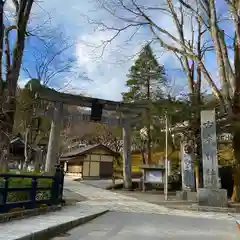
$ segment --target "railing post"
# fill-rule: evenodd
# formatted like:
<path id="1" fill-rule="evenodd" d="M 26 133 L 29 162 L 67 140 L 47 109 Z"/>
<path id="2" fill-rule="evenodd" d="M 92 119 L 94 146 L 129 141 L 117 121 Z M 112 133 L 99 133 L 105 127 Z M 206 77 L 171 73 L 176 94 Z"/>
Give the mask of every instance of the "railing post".
<path id="1" fill-rule="evenodd" d="M 57 190 L 56 185 L 56 180 L 54 175 L 51 188 L 51 203 L 53 206 L 56 202 L 57 197 L 56 188 Z"/>
<path id="2" fill-rule="evenodd" d="M 65 176 L 64 171 L 64 169 L 61 165 L 60 170 L 60 174 L 61 172 L 60 177 L 60 194 L 59 198 L 61 202 L 64 202 L 63 198 L 63 194 L 64 180 L 64 174 Z"/>
<path id="3" fill-rule="evenodd" d="M 30 194 L 31 204 L 31 208 L 35 208 L 36 206 L 36 202 L 37 186 L 37 182 L 38 184 L 37 179 L 38 178 L 34 177 L 32 179 L 32 186 Z"/>
<path id="4" fill-rule="evenodd" d="M 0 207 L 0 212 L 4 212 L 3 213 L 8 211 L 7 207 L 6 203 L 7 205 L 8 189 L 9 184 L 8 179 L 8 177 L 4 177 L 3 191 L 1 192 Z"/>
<path id="5" fill-rule="evenodd" d="M 61 177 L 60 166 L 58 165 L 57 164 L 55 174 L 53 178 L 52 187 L 51 195 L 52 199 L 52 204 L 57 204 L 59 202 L 60 188 L 60 179 Z"/>
<path id="6" fill-rule="evenodd" d="M 7 201 L 8 194 L 8 190 L 9 182 L 8 183 L 9 178 L 8 177 L 4 177 L 4 185 L 3 200 L 3 205 L 6 205 Z"/>

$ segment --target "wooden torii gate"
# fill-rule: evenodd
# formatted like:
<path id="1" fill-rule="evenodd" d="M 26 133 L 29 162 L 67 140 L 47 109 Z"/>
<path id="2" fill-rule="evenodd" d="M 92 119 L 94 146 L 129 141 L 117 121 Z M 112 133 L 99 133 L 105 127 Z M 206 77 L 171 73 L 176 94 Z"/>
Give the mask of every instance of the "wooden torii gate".
<path id="1" fill-rule="evenodd" d="M 126 103 L 101 99 L 80 96 L 71 94 L 63 93 L 58 92 L 52 89 L 46 88 L 41 88 L 33 90 L 36 92 L 36 98 L 54 103 L 53 109 L 50 109 L 44 113 L 40 113 L 50 116 L 52 118 L 51 129 L 49 139 L 47 155 L 46 160 L 46 166 L 45 171 L 49 172 L 53 171 L 54 166 L 57 163 L 59 155 L 59 143 L 61 126 L 62 120 L 64 116 L 63 111 L 63 104 L 70 105 L 75 105 L 83 107 L 87 107 L 91 108 L 93 103 L 97 103 L 102 105 L 103 110 L 112 111 L 119 113 L 119 117 L 107 117 L 103 115 L 100 122 L 106 124 L 121 126 L 123 129 L 123 167 L 124 187 L 128 189 L 132 188 L 131 171 L 131 126 L 134 122 L 139 121 L 139 115 L 142 111 L 146 110 L 146 104 L 142 104 Z M 90 121 L 90 115 L 88 114 L 79 113 L 76 117 L 80 120 L 85 121 Z M 55 163 L 54 165 L 48 164 L 52 162 Z M 52 159 L 56 159 L 53 162 Z"/>

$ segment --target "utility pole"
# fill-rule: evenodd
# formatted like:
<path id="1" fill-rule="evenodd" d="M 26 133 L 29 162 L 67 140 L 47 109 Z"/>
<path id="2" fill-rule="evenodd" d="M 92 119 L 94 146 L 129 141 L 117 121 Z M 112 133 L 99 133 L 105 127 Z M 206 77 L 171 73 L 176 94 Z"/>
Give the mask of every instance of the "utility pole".
<path id="1" fill-rule="evenodd" d="M 148 159 L 148 164 L 151 164 L 152 159 L 151 148 L 151 144 L 152 140 L 151 135 L 151 111 L 150 107 L 151 103 L 151 99 L 150 84 L 150 76 L 147 76 L 147 100 L 148 104 L 147 113 L 147 143 Z"/>
<path id="2" fill-rule="evenodd" d="M 164 193 L 165 199 L 167 202 L 168 198 L 168 127 L 169 129 L 168 124 L 168 117 L 166 112 L 165 121 L 165 176 Z"/>

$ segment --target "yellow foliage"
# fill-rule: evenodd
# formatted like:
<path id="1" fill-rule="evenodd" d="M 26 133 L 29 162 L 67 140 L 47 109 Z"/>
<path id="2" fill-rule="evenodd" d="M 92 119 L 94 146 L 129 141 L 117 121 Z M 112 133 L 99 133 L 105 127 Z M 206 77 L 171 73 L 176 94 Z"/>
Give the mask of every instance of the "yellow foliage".
<path id="1" fill-rule="evenodd" d="M 142 165 L 142 157 L 141 153 L 132 153 L 132 172 L 135 173 L 139 172 L 140 171 L 139 166 Z M 152 155 L 152 162 L 155 164 L 159 163 L 159 159 L 160 161 L 165 155 L 165 153 L 163 152 L 154 152 Z M 169 161 L 170 159 L 172 163 L 175 164 L 179 163 L 179 151 L 176 151 L 169 154 Z M 119 171 L 122 170 L 122 158 L 119 159 L 120 165 L 114 164 L 114 166 L 115 170 Z"/>
<path id="2" fill-rule="evenodd" d="M 231 146 L 232 145 L 222 145 L 222 143 L 219 147 L 218 154 L 219 165 L 223 166 L 230 165 L 233 163 L 234 156 L 233 154 L 233 150 Z M 142 163 L 142 157 L 141 153 L 132 153 L 132 172 L 135 173 L 136 173 L 140 171 L 139 167 Z M 179 164 L 180 159 L 179 158 L 179 151 L 175 151 L 171 153 L 169 151 L 169 155 L 168 157 L 172 164 L 175 165 Z M 165 155 L 165 152 L 155 152 L 153 153 L 152 154 L 152 162 L 156 164 L 159 163 L 159 160 L 164 159 Z M 120 165 L 115 164 L 114 166 L 115 170 L 119 171 L 122 170 L 122 157 L 120 157 L 119 161 Z"/>
<path id="3" fill-rule="evenodd" d="M 225 166 L 228 165 L 232 165 L 234 162 L 234 152 L 232 147 L 231 144 L 221 144 L 219 147 L 218 151 L 218 155 L 219 165 Z"/>

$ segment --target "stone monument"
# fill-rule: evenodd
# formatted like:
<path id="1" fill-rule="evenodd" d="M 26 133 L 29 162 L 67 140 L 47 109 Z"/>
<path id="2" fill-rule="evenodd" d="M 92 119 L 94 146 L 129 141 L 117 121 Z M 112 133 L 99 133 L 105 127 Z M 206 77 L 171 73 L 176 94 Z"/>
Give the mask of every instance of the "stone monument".
<path id="1" fill-rule="evenodd" d="M 213 206 L 218 207 L 227 207 L 227 191 L 224 189 L 220 189 L 220 184 L 218 172 L 217 144 L 216 127 L 215 110 L 206 110 L 201 112 L 201 132 L 202 150 L 203 172 L 203 188 L 198 188 L 198 201 L 199 205 Z"/>
<path id="2" fill-rule="evenodd" d="M 181 145 L 181 160 L 182 178 L 182 189 L 185 190 L 191 191 L 194 190 L 195 186 L 194 170 L 193 157 L 193 151 L 190 145 L 185 142 L 184 141 Z"/>
<path id="3" fill-rule="evenodd" d="M 181 168 L 182 182 L 182 191 L 177 191 L 177 197 L 181 199 L 182 200 L 189 200 L 196 201 L 196 197 L 195 186 L 194 167 L 193 158 L 193 150 L 191 146 L 186 141 L 182 141 L 181 143 L 180 150 Z"/>

